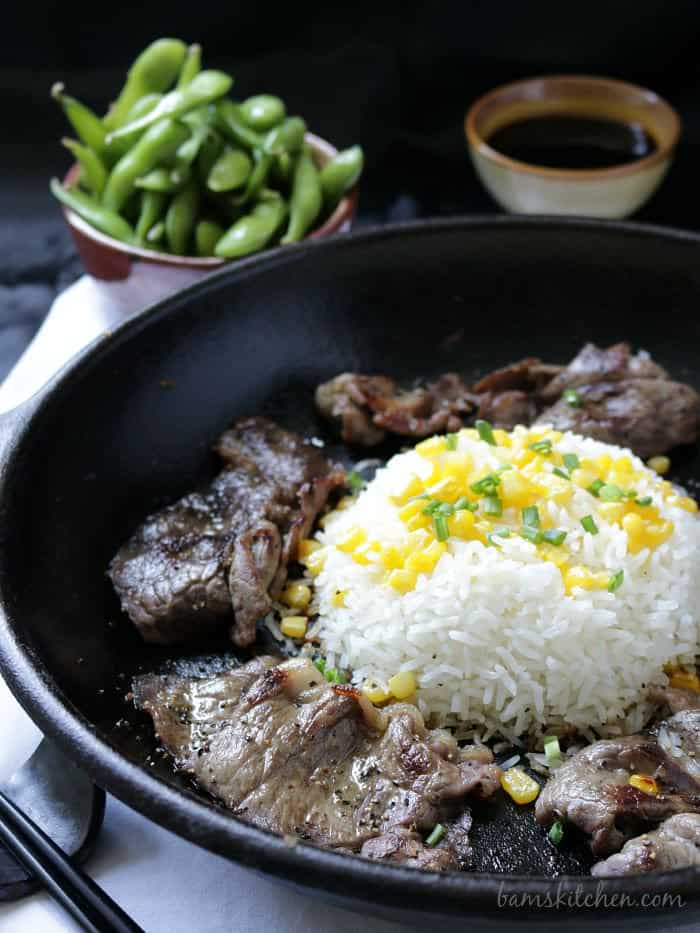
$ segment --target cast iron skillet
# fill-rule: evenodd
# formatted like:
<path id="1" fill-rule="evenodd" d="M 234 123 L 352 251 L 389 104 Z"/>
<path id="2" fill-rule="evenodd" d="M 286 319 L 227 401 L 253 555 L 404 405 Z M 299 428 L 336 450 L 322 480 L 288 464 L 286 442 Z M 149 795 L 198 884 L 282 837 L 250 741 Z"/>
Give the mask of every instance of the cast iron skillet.
<path id="1" fill-rule="evenodd" d="M 149 510 L 185 492 L 211 468 L 210 444 L 235 416 L 262 412 L 303 433 L 323 434 L 311 407 L 316 382 L 346 369 L 389 372 L 406 380 L 454 369 L 470 376 L 528 354 L 565 361 L 589 338 L 605 345 L 624 338 L 647 349 L 678 378 L 700 386 L 700 238 L 687 234 L 625 224 L 503 218 L 432 222 L 386 229 L 272 252 L 257 260 L 237 264 L 168 299 L 96 342 L 31 401 L 2 420 L 0 463 L 0 657 L 4 674 L 29 712 L 98 783 L 150 817 L 211 850 L 344 903 L 419 921 L 490 926 L 562 923 L 560 912 L 521 906 L 522 895 L 579 897 L 567 923 L 600 921 L 581 901 L 595 896 L 600 884 L 585 875 L 589 862 L 574 834 L 560 853 L 550 845 L 529 810 L 479 809 L 473 838 L 478 872 L 442 876 L 380 865 L 301 844 L 294 846 L 234 819 L 200 795 L 157 754 L 148 723 L 123 701 L 133 672 L 155 668 L 181 655 L 146 648 L 121 617 L 103 573 L 112 554 Z M 700 871 L 689 870 L 604 883 L 608 895 L 679 895 L 690 903 L 699 887 Z M 613 910 L 615 926 L 658 924 L 661 917 L 647 910 Z M 692 450 L 677 457 L 680 480 L 700 479 L 700 460 Z M 183 663 L 208 671 L 224 642 Z M 674 922 L 698 922 L 698 904 L 689 903 Z"/>

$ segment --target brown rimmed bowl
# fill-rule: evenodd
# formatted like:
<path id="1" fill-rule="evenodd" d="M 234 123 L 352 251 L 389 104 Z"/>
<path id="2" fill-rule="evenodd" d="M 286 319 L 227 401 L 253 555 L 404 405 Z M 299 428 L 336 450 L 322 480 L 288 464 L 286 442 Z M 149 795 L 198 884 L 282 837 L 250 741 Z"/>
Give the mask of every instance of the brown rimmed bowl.
<path id="1" fill-rule="evenodd" d="M 498 87 L 477 100 L 466 114 L 465 131 L 470 155 L 478 176 L 495 200 L 508 211 L 522 213 L 570 214 L 607 218 L 623 218 L 633 213 L 654 193 L 668 171 L 681 133 L 681 121 L 675 110 L 653 91 L 624 81 L 584 75 L 556 75 L 521 80 Z M 613 167 L 597 169 L 556 169 L 518 161 L 491 147 L 488 142 L 495 132 L 516 121 L 553 115 L 601 118 L 639 124 L 655 142 L 655 149 L 646 157 Z"/>
<path id="2" fill-rule="evenodd" d="M 147 278 L 149 283 L 148 293 L 153 293 L 153 278 L 161 280 L 163 292 L 188 284 L 233 261 L 212 257 L 179 256 L 126 244 L 97 230 L 66 206 L 61 208 L 86 271 L 96 279 L 111 281 L 130 279 L 130 285 Z M 317 239 L 336 233 L 349 231 L 357 210 L 358 198 L 358 185 L 342 198 L 331 215 L 309 234 L 305 239 Z M 339 152 L 331 143 L 311 133 L 306 133 L 306 140 L 318 165 L 322 166 Z M 63 181 L 69 185 L 76 180 L 78 165 L 73 165 Z"/>

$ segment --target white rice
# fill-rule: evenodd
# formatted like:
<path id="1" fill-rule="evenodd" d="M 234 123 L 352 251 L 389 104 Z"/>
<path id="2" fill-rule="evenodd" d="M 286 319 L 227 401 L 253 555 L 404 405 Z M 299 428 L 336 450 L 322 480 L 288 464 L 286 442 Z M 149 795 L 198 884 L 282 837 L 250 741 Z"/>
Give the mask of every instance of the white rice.
<path id="1" fill-rule="evenodd" d="M 502 540 L 500 548 L 452 538 L 432 574 L 420 574 L 414 590 L 402 595 L 380 581 L 375 573 L 332 545 L 316 583 L 321 647 L 330 664 L 351 670 L 354 684 L 374 681 L 384 687 L 395 672 L 413 671 L 417 679 L 419 708 L 443 724 L 456 723 L 485 737 L 495 734 L 512 740 L 566 723 L 590 734 L 616 724 L 636 729 L 647 715 L 644 695 L 649 684 L 666 682 L 663 665 L 673 662 L 693 664 L 697 650 L 700 613 L 700 576 L 697 565 L 700 525 L 697 516 L 663 501 L 657 476 L 626 451 L 569 433 L 557 446 L 584 459 L 610 453 L 614 458 L 627 454 L 646 479 L 633 483 L 639 496 L 652 495 L 661 515 L 675 523 L 672 536 L 652 552 L 628 553 L 626 531 L 596 516 L 599 535 L 585 534 L 579 519 L 593 511 L 590 494 L 578 486 L 567 505 L 545 504 L 554 526 L 568 532 L 566 547 L 573 559 L 595 571 L 624 571 L 624 582 L 617 592 L 577 589 L 567 596 L 559 568 L 539 558 L 535 546 L 517 535 Z M 350 508 L 333 514 L 318 538 L 329 546 L 350 526 L 360 525 L 382 542 L 401 544 L 407 534 L 388 496 L 402 488 L 414 472 L 425 476 L 427 461 L 412 450 L 394 457 Z M 489 470 L 500 464 L 490 445 L 460 435 L 460 448 Z M 343 608 L 333 607 L 332 596 L 339 590 L 347 591 Z"/>

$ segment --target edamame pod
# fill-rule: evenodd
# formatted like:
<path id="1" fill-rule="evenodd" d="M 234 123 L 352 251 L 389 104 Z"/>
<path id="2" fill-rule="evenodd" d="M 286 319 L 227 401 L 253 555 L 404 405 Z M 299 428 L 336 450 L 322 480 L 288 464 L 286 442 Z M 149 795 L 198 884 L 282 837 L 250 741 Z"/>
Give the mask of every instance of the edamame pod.
<path id="1" fill-rule="evenodd" d="M 95 151 L 75 140 L 64 138 L 61 143 L 69 150 L 79 163 L 85 180 L 92 194 L 99 200 L 105 186 L 108 174 L 107 170 L 100 158 Z"/>
<path id="2" fill-rule="evenodd" d="M 245 100 L 240 106 L 240 115 L 249 127 L 257 131 L 266 131 L 280 123 L 286 116 L 286 106 L 280 98 L 272 95 L 261 94 L 253 96 Z"/>
<path id="3" fill-rule="evenodd" d="M 210 70 L 199 72 L 185 88 L 175 90 L 165 95 L 151 112 L 134 121 L 125 124 L 109 134 L 108 139 L 117 139 L 147 128 L 165 118 L 174 119 L 196 108 L 214 101 L 227 94 L 233 83 L 233 78 L 220 71 Z"/>
<path id="4" fill-rule="evenodd" d="M 148 233 L 151 229 L 161 218 L 164 212 L 167 198 L 164 193 L 156 191 L 144 191 L 141 197 L 141 204 L 138 221 L 135 230 L 136 238 L 137 242 L 144 244 Z"/>
<path id="5" fill-rule="evenodd" d="M 174 196 L 165 216 L 165 233 L 168 244 L 173 253 L 182 255 L 186 254 L 190 238 L 194 229 L 199 209 L 200 198 L 199 187 L 193 178 L 179 193 Z"/>
<path id="6" fill-rule="evenodd" d="M 355 185 L 362 172 L 364 160 L 363 151 L 358 144 L 339 153 L 325 164 L 320 171 L 321 184 L 325 206 L 327 210 L 332 210 L 340 200 L 344 193 Z"/>
<path id="7" fill-rule="evenodd" d="M 58 81 L 51 87 L 51 95 L 53 99 L 60 103 L 69 121 L 82 142 L 100 155 L 105 154 L 107 131 L 101 119 L 89 108 L 74 98 L 64 93 L 64 85 Z"/>
<path id="8" fill-rule="evenodd" d="M 129 69 L 126 82 L 116 101 L 112 105 L 104 120 L 105 126 L 111 131 L 125 123 L 131 109 L 140 98 L 151 93 L 164 93 L 173 83 L 182 69 L 187 51 L 185 43 L 177 39 L 163 38 L 153 42 L 138 56 Z"/>
<path id="9" fill-rule="evenodd" d="M 278 154 L 282 152 L 296 153 L 302 148 L 307 127 L 305 121 L 300 117 L 295 116 L 287 118 L 280 124 L 269 131 L 265 137 L 263 145 L 265 151 L 274 154 Z"/>
<path id="10" fill-rule="evenodd" d="M 178 192 L 189 179 L 190 173 L 188 169 L 180 170 L 172 168 L 159 167 L 138 178 L 134 183 L 134 187 L 146 191 L 150 191 L 170 194 Z"/>
<path id="11" fill-rule="evenodd" d="M 195 232 L 195 246 L 197 255 L 201 257 L 213 257 L 215 253 L 215 247 L 224 234 L 224 230 L 220 225 L 213 221 L 207 220 L 202 220 L 196 225 Z"/>
<path id="12" fill-rule="evenodd" d="M 196 162 L 196 167 L 198 176 L 202 185 L 206 185 L 207 179 L 212 167 L 224 149 L 224 142 L 220 135 L 214 130 L 207 135 L 202 144 Z"/>
<path id="13" fill-rule="evenodd" d="M 74 189 L 69 190 L 64 188 L 55 177 L 50 184 L 50 189 L 56 198 L 81 217 L 92 226 L 111 237 L 129 243 L 134 242 L 134 233 L 129 223 L 117 213 L 107 209 L 92 197 Z"/>
<path id="14" fill-rule="evenodd" d="M 188 47 L 185 59 L 181 69 L 176 88 L 181 89 L 191 82 L 194 77 L 201 71 L 201 54 L 202 50 L 200 44 L 193 44 Z"/>
<path id="15" fill-rule="evenodd" d="M 146 237 L 147 243 L 150 245 L 156 245 L 165 235 L 165 225 L 164 221 L 158 221 L 149 231 Z M 159 245 L 160 250 L 164 248 Z"/>
<path id="16" fill-rule="evenodd" d="M 244 191 L 233 198 L 234 205 L 243 205 L 255 200 L 265 184 L 274 160 L 274 156 L 260 150 L 254 151 L 255 166 L 249 176 Z"/>
<path id="17" fill-rule="evenodd" d="M 103 204 L 111 210 L 119 211 L 123 206 L 135 187 L 136 180 L 144 176 L 159 164 L 171 157 L 188 136 L 188 129 L 182 124 L 170 119 L 164 119 L 151 127 L 141 138 L 136 145 L 119 160 L 110 173 L 103 195 Z"/>
<path id="18" fill-rule="evenodd" d="M 238 258 L 260 250 L 271 240 L 284 221 L 287 215 L 287 205 L 280 196 L 275 195 L 259 202 L 251 213 L 239 219 L 223 236 L 216 245 L 215 254 L 222 258 Z"/>
<path id="19" fill-rule="evenodd" d="M 207 179 L 207 186 L 210 190 L 218 193 L 232 190 L 238 188 L 246 182 L 251 173 L 252 167 L 252 161 L 246 153 L 239 149 L 226 148 L 212 166 Z"/>
<path id="20" fill-rule="evenodd" d="M 123 135 L 116 139 L 108 135 L 106 144 L 108 154 L 112 159 L 112 165 L 133 146 L 143 134 L 143 130 L 136 131 Z M 129 114 L 129 122 L 134 122 L 151 113 L 163 98 L 162 94 L 153 93 L 148 95 L 136 102 Z"/>
<path id="21" fill-rule="evenodd" d="M 229 99 L 225 99 L 218 102 L 216 108 L 217 124 L 223 133 L 238 145 L 251 151 L 262 148 L 264 137 L 249 127 L 242 118 L 240 111 L 240 105 Z"/>
<path id="22" fill-rule="evenodd" d="M 290 218 L 287 231 L 281 241 L 282 244 L 294 243 L 302 239 L 306 232 L 310 229 L 320 212 L 322 204 L 322 194 L 319 174 L 308 152 L 302 151 L 298 157 L 294 172 L 291 198 L 290 203 Z"/>

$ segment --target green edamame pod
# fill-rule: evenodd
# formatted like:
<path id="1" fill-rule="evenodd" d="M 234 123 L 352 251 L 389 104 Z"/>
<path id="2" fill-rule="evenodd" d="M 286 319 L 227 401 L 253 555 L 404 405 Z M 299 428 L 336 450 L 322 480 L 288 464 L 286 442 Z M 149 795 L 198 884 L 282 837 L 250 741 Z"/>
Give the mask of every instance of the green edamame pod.
<path id="1" fill-rule="evenodd" d="M 69 190 L 64 188 L 55 177 L 50 184 L 50 189 L 55 197 L 81 217 L 92 226 L 111 237 L 129 243 L 134 241 L 134 233 L 129 223 L 117 213 L 107 209 L 89 195 L 74 189 Z"/>
<path id="2" fill-rule="evenodd" d="M 72 154 L 79 163 L 84 177 L 93 195 L 99 199 L 104 189 L 108 174 L 107 170 L 99 156 L 91 149 L 75 140 L 64 138 L 62 143 Z"/>
<path id="3" fill-rule="evenodd" d="M 135 228 L 136 240 L 141 244 L 145 243 L 147 235 L 151 229 L 163 216 L 167 199 L 166 195 L 162 192 L 146 190 L 142 193 L 139 217 Z"/>
<path id="4" fill-rule="evenodd" d="M 254 153 L 255 162 L 255 166 L 249 176 L 244 191 L 233 198 L 234 205 L 241 205 L 249 203 L 256 199 L 266 182 L 275 157 L 270 154 L 257 149 Z"/>
<path id="5" fill-rule="evenodd" d="M 355 185 L 361 175 L 364 161 L 363 150 L 358 144 L 339 153 L 325 164 L 320 171 L 320 177 L 325 206 L 327 210 L 333 209 L 340 200 L 344 193 Z"/>
<path id="6" fill-rule="evenodd" d="M 260 250 L 270 241 L 284 221 L 287 215 L 287 205 L 280 196 L 274 195 L 259 202 L 251 213 L 239 219 L 224 235 L 218 242 L 214 253 L 221 258 L 238 258 Z"/>
<path id="7" fill-rule="evenodd" d="M 181 69 L 176 88 L 181 89 L 191 82 L 194 77 L 201 71 L 201 56 L 202 50 L 200 44 L 193 44 L 188 47 L 184 62 Z"/>
<path id="8" fill-rule="evenodd" d="M 136 145 L 119 160 L 110 173 L 103 195 L 103 202 L 106 207 L 115 211 L 120 210 L 135 187 L 135 181 L 145 175 L 159 164 L 171 157 L 188 136 L 187 127 L 171 119 L 165 119 L 152 126 L 141 138 Z"/>
<path id="9" fill-rule="evenodd" d="M 275 181 L 283 186 L 287 186 L 291 183 L 294 165 L 293 159 L 289 152 L 284 151 L 274 157 L 273 168 L 273 172 Z"/>
<path id="10" fill-rule="evenodd" d="M 224 234 L 224 230 L 220 225 L 213 221 L 207 220 L 203 220 L 196 224 L 195 233 L 195 246 L 197 255 L 201 257 L 209 257 L 214 256 L 216 245 Z"/>
<path id="11" fill-rule="evenodd" d="M 181 170 L 166 168 L 161 166 L 152 170 L 145 175 L 136 179 L 134 183 L 134 187 L 142 190 L 170 194 L 178 192 L 189 179 L 189 170 Z"/>
<path id="12" fill-rule="evenodd" d="M 249 127 L 257 131 L 267 131 L 283 121 L 286 116 L 286 106 L 280 98 L 272 95 L 261 94 L 253 96 L 245 100 L 240 106 L 239 112 L 241 117 Z"/>
<path id="13" fill-rule="evenodd" d="M 179 170 L 188 169 L 193 164 L 210 132 L 210 128 L 206 119 L 206 115 L 202 118 L 202 111 L 193 111 L 192 114 L 185 115 L 182 121 L 190 128 L 190 136 L 177 150 L 174 161 L 174 167 Z"/>
<path id="14" fill-rule="evenodd" d="M 211 130 L 202 143 L 196 162 L 197 173 L 202 185 L 206 185 L 207 178 L 212 167 L 224 149 L 224 143 L 221 137 L 215 130 Z"/>
<path id="15" fill-rule="evenodd" d="M 199 72 L 185 88 L 175 90 L 165 95 L 151 112 L 114 130 L 109 134 L 108 139 L 118 139 L 129 134 L 146 129 L 166 117 L 173 119 L 201 106 L 219 99 L 228 93 L 234 81 L 229 75 L 219 71 L 210 70 Z"/>
<path id="16" fill-rule="evenodd" d="M 199 209 L 200 198 L 199 187 L 193 178 L 179 193 L 174 196 L 165 216 L 165 233 L 168 244 L 172 252 L 181 255 L 186 254 L 190 238 L 194 229 Z"/>
<path id="17" fill-rule="evenodd" d="M 131 148 L 143 134 L 144 130 L 137 130 L 131 133 L 126 134 L 116 139 L 108 135 L 106 146 L 108 154 L 113 157 L 114 163 Z M 162 94 L 153 93 L 141 98 L 134 106 L 129 113 L 129 122 L 136 121 L 151 113 L 163 98 Z"/>
<path id="18" fill-rule="evenodd" d="M 263 147 L 266 152 L 277 154 L 284 152 L 296 153 L 302 148 L 307 127 L 305 121 L 300 117 L 294 116 L 287 118 L 280 124 L 269 131 L 265 137 Z"/>
<path id="19" fill-rule="evenodd" d="M 302 151 L 298 157 L 294 172 L 290 205 L 290 218 L 287 231 L 281 241 L 283 245 L 300 241 L 319 215 L 322 205 L 322 194 L 319 174 L 308 152 Z"/>
<path id="20" fill-rule="evenodd" d="M 207 186 L 210 190 L 218 193 L 235 189 L 243 185 L 251 174 L 252 162 L 249 156 L 240 149 L 236 150 L 227 147 L 213 165 L 207 179 Z"/>
<path id="21" fill-rule="evenodd" d="M 158 241 L 162 240 L 165 234 L 165 225 L 164 221 L 158 221 L 148 232 L 146 236 L 146 240 L 149 245 L 154 245 L 158 243 Z"/>
<path id="22" fill-rule="evenodd" d="M 218 102 L 216 108 L 216 116 L 217 124 L 223 133 L 237 144 L 251 151 L 262 148 L 264 137 L 249 127 L 242 118 L 240 111 L 240 105 L 229 99 L 225 99 Z"/>
<path id="23" fill-rule="evenodd" d="M 53 99 L 60 103 L 66 116 L 82 142 L 101 156 L 105 153 L 107 131 L 101 119 L 89 108 L 74 98 L 64 93 L 64 85 L 58 81 L 51 87 L 51 95 Z"/>
<path id="24" fill-rule="evenodd" d="M 181 40 L 164 38 L 154 41 L 138 56 L 129 69 L 126 82 L 117 99 L 112 105 L 104 120 L 107 129 L 113 130 L 125 123 L 131 109 L 138 100 L 148 94 L 165 92 L 173 83 L 182 69 L 187 51 L 186 45 Z"/>

